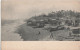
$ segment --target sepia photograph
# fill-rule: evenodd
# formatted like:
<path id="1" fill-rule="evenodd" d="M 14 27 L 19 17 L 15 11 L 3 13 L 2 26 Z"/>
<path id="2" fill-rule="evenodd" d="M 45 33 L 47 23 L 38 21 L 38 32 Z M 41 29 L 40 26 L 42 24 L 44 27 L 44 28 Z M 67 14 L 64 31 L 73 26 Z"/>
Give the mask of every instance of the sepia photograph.
<path id="1" fill-rule="evenodd" d="M 1 40 L 4 41 L 80 41 L 80 1 L 78 0 L 2 0 L 1 5 L 1 16 L 2 14 L 1 19 Z"/>

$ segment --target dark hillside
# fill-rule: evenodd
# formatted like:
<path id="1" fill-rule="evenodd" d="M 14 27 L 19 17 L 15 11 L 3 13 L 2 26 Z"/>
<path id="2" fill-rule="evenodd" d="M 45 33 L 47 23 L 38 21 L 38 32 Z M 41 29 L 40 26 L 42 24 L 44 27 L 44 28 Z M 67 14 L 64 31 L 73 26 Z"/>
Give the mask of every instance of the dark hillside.
<path id="1" fill-rule="evenodd" d="M 69 41 L 67 40 L 71 41 L 75 41 L 74 40 L 80 41 L 80 12 L 77 12 L 69 10 L 65 11 L 66 10 L 59 10 L 61 11 L 52 12 L 47 15 L 45 14 L 40 15 L 36 16 L 32 16 L 34 17 L 28 19 L 27 21 L 26 19 L 26 23 L 20 26 L 19 26 L 17 34 L 18 32 L 22 38 L 22 39 L 26 41 L 27 40 L 33 41 L 40 40 L 50 40 L 65 41 Z M 78 32 L 76 32 L 77 29 Z M 77 33 L 72 33 L 75 32 Z"/>

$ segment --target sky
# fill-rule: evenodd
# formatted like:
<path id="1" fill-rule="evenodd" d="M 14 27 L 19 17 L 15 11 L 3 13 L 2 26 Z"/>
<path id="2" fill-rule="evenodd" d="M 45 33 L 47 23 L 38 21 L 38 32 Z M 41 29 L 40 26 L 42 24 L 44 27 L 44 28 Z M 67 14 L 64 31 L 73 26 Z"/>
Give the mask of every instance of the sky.
<path id="1" fill-rule="evenodd" d="M 10 20 L 21 19 L 27 19 L 33 16 L 43 14 L 44 13 L 45 14 L 53 11 L 64 10 L 69 10 L 80 11 L 80 1 L 78 0 L 2 0 L 2 10 L 1 8 L 2 13 L 1 16 L 2 14 L 2 19 L 6 20 Z"/>

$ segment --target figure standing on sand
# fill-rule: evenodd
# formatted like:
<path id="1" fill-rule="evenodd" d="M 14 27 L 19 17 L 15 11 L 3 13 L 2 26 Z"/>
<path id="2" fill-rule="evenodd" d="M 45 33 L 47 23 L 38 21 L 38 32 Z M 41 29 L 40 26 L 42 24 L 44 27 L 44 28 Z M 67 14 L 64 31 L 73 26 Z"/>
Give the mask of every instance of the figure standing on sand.
<path id="1" fill-rule="evenodd" d="M 35 40 L 40 40 L 38 38 L 41 33 L 39 30 L 38 34 L 35 35 L 37 35 L 37 39 Z"/>
<path id="2" fill-rule="evenodd" d="M 40 35 L 41 34 L 39 30 L 39 33 L 36 35 Z"/>
<path id="3" fill-rule="evenodd" d="M 54 33 L 50 32 L 50 38 L 53 38 L 53 34 Z"/>

